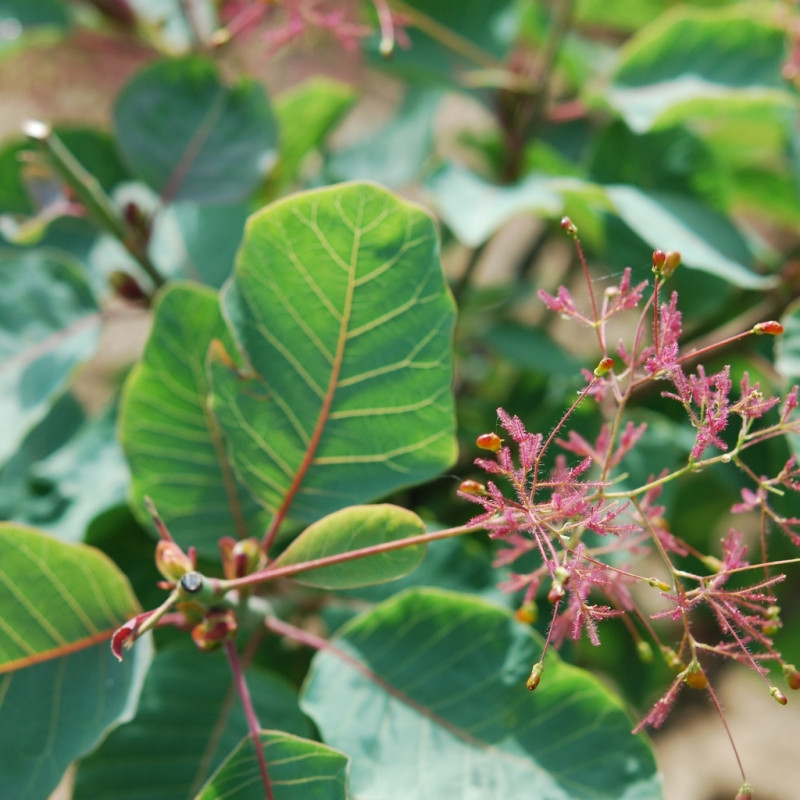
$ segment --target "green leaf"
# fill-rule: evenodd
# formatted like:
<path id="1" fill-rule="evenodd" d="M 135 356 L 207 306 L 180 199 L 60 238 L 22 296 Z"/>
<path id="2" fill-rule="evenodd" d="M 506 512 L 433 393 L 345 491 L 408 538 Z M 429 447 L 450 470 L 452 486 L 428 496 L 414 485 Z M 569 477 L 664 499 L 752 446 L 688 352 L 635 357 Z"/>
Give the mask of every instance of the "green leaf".
<path id="1" fill-rule="evenodd" d="M 198 56 L 158 61 L 147 66 L 134 76 L 118 97 L 114 112 L 114 125 L 121 152 L 133 171 L 166 199 L 212 204 L 235 203 L 246 199 L 257 189 L 277 158 L 277 127 L 266 96 L 260 85 L 248 79 L 241 79 L 231 87 L 222 83 L 213 64 Z"/>
<path id="2" fill-rule="evenodd" d="M 276 731 L 262 731 L 260 735 L 275 800 L 347 800 L 346 788 L 348 760 L 346 756 L 318 743 Z M 264 790 L 254 747 L 251 739 L 244 739 L 195 800 L 264 800 Z"/>
<path id="3" fill-rule="evenodd" d="M 283 92 L 275 98 L 275 111 L 281 131 L 281 153 L 275 173 L 281 188 L 285 188 L 297 180 L 304 158 L 313 150 L 322 146 L 325 138 L 355 101 L 356 94 L 355 89 L 341 82 L 325 77 L 315 76 L 292 88 Z"/>
<path id="4" fill-rule="evenodd" d="M 243 236 L 244 224 L 251 210 L 244 204 L 222 205 L 199 205 L 189 202 L 179 202 L 161 210 L 155 218 L 149 249 L 153 261 L 165 277 L 195 280 L 219 289 L 232 272 L 235 255 Z"/>
<path id="5" fill-rule="evenodd" d="M 494 350 L 496 354 L 523 369 L 548 376 L 561 375 L 573 377 L 580 374 L 580 369 L 587 366 L 574 356 L 566 351 L 543 330 L 512 321 L 499 322 L 492 325 L 482 338 L 488 346 Z"/>
<path id="6" fill-rule="evenodd" d="M 789 381 L 797 381 L 800 376 L 800 300 L 796 300 L 786 308 L 780 320 L 784 328 L 784 333 L 777 340 L 775 344 L 775 351 L 776 355 L 775 368 L 781 375 Z"/>
<path id="7" fill-rule="evenodd" d="M 620 701 L 589 674 L 549 658 L 538 690 L 530 694 L 524 683 L 541 650 L 540 637 L 514 620 L 509 612 L 478 599 L 439 590 L 409 591 L 384 603 L 345 626 L 326 651 L 317 654 L 303 691 L 302 706 L 316 722 L 325 741 L 352 757 L 351 788 L 353 796 L 388 800 L 402 794 L 403 798 L 538 797 L 553 800 L 618 800 L 622 797 L 657 800 L 661 795 L 653 754 L 643 738 L 630 735 L 631 722 Z"/>
<path id="8" fill-rule="evenodd" d="M 125 387 L 120 412 L 120 439 L 132 472 L 131 499 L 141 521 L 150 522 L 143 498 L 150 497 L 176 540 L 184 546 L 195 545 L 201 555 L 212 557 L 218 555 L 217 542 L 221 536 L 259 535 L 267 523 L 264 513 L 243 488 L 234 481 L 219 430 L 206 405 L 208 389 L 205 367 L 207 352 L 212 339 L 218 339 L 230 348 L 232 344 L 221 317 L 215 291 L 193 284 L 173 284 L 158 297 L 153 326 L 141 363 L 132 372 Z"/>
<path id="9" fill-rule="evenodd" d="M 663 114 L 687 101 L 698 100 L 713 102 L 747 94 L 757 88 L 761 95 L 779 97 L 787 95 L 781 69 L 786 56 L 785 31 L 777 25 L 772 24 L 757 6 L 750 9 L 734 5 L 727 8 L 697 9 L 685 5 L 673 9 L 657 18 L 652 24 L 642 29 L 621 49 L 612 91 L 607 95 L 610 102 L 619 109 L 632 129 L 641 132 L 655 124 Z"/>
<path id="10" fill-rule="evenodd" d="M 333 153 L 326 164 L 326 171 L 336 180 L 372 180 L 388 187 L 401 186 L 414 180 L 433 151 L 433 130 L 434 116 L 442 96 L 441 89 L 427 87 L 412 88 L 407 93 L 400 108 L 388 124 L 349 146 Z"/>
<path id="11" fill-rule="evenodd" d="M 62 0 L 0 0 L 0 20 L 3 26 L 0 32 L 0 54 L 5 56 L 22 46 L 29 47 L 34 44 L 41 45 L 60 37 L 68 30 L 70 21 L 66 6 Z"/>
<path id="12" fill-rule="evenodd" d="M 276 568 L 305 562 L 426 533 L 425 526 L 421 519 L 411 511 L 388 504 L 349 507 L 333 513 L 306 528 L 272 564 Z M 294 580 L 305 585 L 328 589 L 345 589 L 385 582 L 399 578 L 413 571 L 425 557 L 426 545 L 417 545 L 300 573 Z"/>
<path id="13" fill-rule="evenodd" d="M 101 317 L 96 302 L 84 277 L 72 259 L 54 252 L 34 251 L 0 256 L 0 283 L 3 287 L 0 303 L 0 417 L 0 464 L 9 458 L 30 430 L 45 417 L 53 403 L 67 388 L 76 368 L 94 352 L 101 325 Z"/>
<path id="14" fill-rule="evenodd" d="M 250 219 L 234 275 L 222 294 L 224 311 L 254 377 L 244 381 L 242 373 L 222 364 L 213 364 L 213 408 L 225 434 L 237 473 L 267 508 L 309 523 L 344 506 L 377 498 L 393 490 L 429 479 L 451 464 L 455 456 L 451 354 L 454 307 L 442 275 L 434 222 L 425 212 L 370 184 L 350 184 L 298 195 L 272 205 Z"/>
<path id="15" fill-rule="evenodd" d="M 775 277 L 758 275 L 749 269 L 753 259 L 745 240 L 729 221 L 706 206 L 689 198 L 646 193 L 626 184 L 604 187 L 617 215 L 653 249 L 680 250 L 682 262 L 685 266 L 707 272 L 742 288 L 763 289 L 776 285 Z"/>
<path id="16" fill-rule="evenodd" d="M 16 800 L 40 800 L 49 796 L 70 764 L 93 750 L 111 728 L 132 718 L 152 653 L 150 636 L 144 636 L 139 640 L 133 653 L 122 663 L 118 662 L 105 641 L 59 658 L 0 676 L 0 784 L 4 796 Z"/>
<path id="17" fill-rule="evenodd" d="M 232 681 L 230 668 L 223 653 L 202 653 L 188 641 L 158 652 L 147 675 L 135 719 L 112 733 L 98 750 L 80 764 L 75 785 L 74 800 L 124 796 L 129 800 L 183 800 L 194 795 L 206 779 L 247 733 L 246 718 L 238 700 L 231 702 Z M 282 678 L 260 667 L 251 667 L 247 673 L 247 681 L 257 715 L 264 724 L 301 735 L 309 735 L 310 725 L 299 709 L 296 694 Z"/>
<path id="18" fill-rule="evenodd" d="M 424 83 L 459 83 L 465 71 L 500 64 L 507 54 L 513 42 L 516 29 L 516 4 L 510 0 L 498 0 L 488 3 L 483 0 L 464 0 L 456 4 L 450 0 L 406 0 L 402 3 L 396 3 L 394 9 L 406 22 L 404 29 L 410 46 L 395 47 L 391 59 L 384 58 L 379 54 L 380 39 L 377 35 L 366 40 L 366 45 L 375 65 L 400 75 L 408 80 Z M 437 33 L 443 30 L 447 31 L 447 44 L 443 44 L 444 37 Z"/>
<path id="19" fill-rule="evenodd" d="M 470 247 L 476 247 L 485 242 L 497 229 L 514 216 L 525 213 L 534 213 L 551 217 L 559 214 L 563 207 L 563 201 L 557 189 L 579 183 L 573 179 L 553 179 L 548 176 L 532 174 L 513 186 L 497 186 L 488 183 L 469 170 L 450 164 L 441 168 L 429 179 L 427 187 L 433 195 L 438 211 L 448 226 L 462 243 Z"/>
<path id="20" fill-rule="evenodd" d="M 116 409 L 111 409 L 105 413 L 88 420 L 71 438 L 55 451 L 46 455 L 30 468 L 27 478 L 28 484 L 13 511 L 13 519 L 37 526 L 62 539 L 76 541 L 82 539 L 91 520 L 101 512 L 124 501 L 129 481 L 129 473 L 115 436 L 116 420 Z M 0 480 L 1 487 L 5 475 Z"/>
<path id="21" fill-rule="evenodd" d="M 126 579 L 105 555 L 88 546 L 63 543 L 33 528 L 9 523 L 0 523 L 0 605 L 4 610 L 0 636 L 0 673 L 16 670 L 59 657 L 110 639 L 112 633 L 121 624 L 138 613 L 140 609 Z"/>

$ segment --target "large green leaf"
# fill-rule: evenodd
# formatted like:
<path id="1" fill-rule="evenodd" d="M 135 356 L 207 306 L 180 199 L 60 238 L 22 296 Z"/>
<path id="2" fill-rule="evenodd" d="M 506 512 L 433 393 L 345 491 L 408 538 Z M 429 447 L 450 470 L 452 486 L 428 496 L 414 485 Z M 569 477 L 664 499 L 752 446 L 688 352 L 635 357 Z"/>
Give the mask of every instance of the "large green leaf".
<path id="1" fill-rule="evenodd" d="M 0 648 L 0 683 L 0 786 L 4 797 L 39 800 L 49 794 L 70 762 L 92 749 L 112 724 L 131 717 L 143 675 L 149 661 L 149 639 L 144 638 L 140 652 L 121 666 L 113 657 L 108 642 L 114 629 L 140 610 L 126 579 L 102 553 L 86 546 L 62 543 L 34 529 L 10 524 L 0 524 Z"/>
<path id="2" fill-rule="evenodd" d="M 111 728 L 132 718 L 151 656 L 150 637 L 146 636 L 137 642 L 136 650 L 120 665 L 106 642 L 16 672 L 0 675 L 0 795 L 16 800 L 40 800 L 49 796 L 70 764 L 93 750 Z"/>
<path id="3" fill-rule="evenodd" d="M 277 159 L 277 127 L 265 93 L 259 84 L 243 78 L 230 87 L 222 83 L 213 64 L 198 56 L 158 61 L 147 66 L 132 79 L 119 95 L 114 111 L 114 125 L 122 154 L 134 172 L 166 198 L 212 204 L 232 203 L 246 199 L 257 187 Z"/>
<path id="4" fill-rule="evenodd" d="M 620 110 L 633 130 L 643 131 L 655 124 L 663 114 L 686 102 L 701 100 L 707 103 L 723 102 L 728 98 L 751 94 L 755 88 L 761 95 L 786 96 L 785 85 L 781 70 L 786 54 L 786 32 L 777 24 L 773 24 L 760 6 L 745 8 L 735 5 L 726 8 L 699 9 L 684 5 L 659 16 L 651 25 L 642 29 L 620 51 L 612 91 L 607 95 L 610 102 Z"/>
<path id="5" fill-rule="evenodd" d="M 262 731 L 260 737 L 266 761 L 274 800 L 347 800 L 346 788 L 348 760 L 346 756 L 318 743 L 277 731 Z M 258 762 L 252 740 L 245 738 L 195 800 L 263 800 L 265 791 L 261 780 Z"/>
<path id="6" fill-rule="evenodd" d="M 440 268 L 437 237 L 433 221 L 425 212 L 370 184 L 350 184 L 298 195 L 274 204 L 250 219 L 233 277 L 223 292 L 223 306 L 238 344 L 255 376 L 249 380 L 223 363 L 213 366 L 213 409 L 225 433 L 237 472 L 267 508 L 309 522 L 345 506 L 373 499 L 392 490 L 428 479 L 452 463 L 455 453 L 450 347 L 455 311 Z"/>
<path id="7" fill-rule="evenodd" d="M 515 622 L 509 612 L 478 599 L 439 590 L 418 590 L 399 595 L 349 623 L 333 641 L 334 647 L 316 655 L 303 693 L 302 706 L 316 722 L 325 741 L 352 757 L 351 788 L 354 797 L 385 798 L 490 798 L 533 797 L 551 800 L 656 800 L 661 794 L 652 752 L 643 738 L 630 735 L 631 722 L 619 701 L 591 675 L 553 659 L 548 660 L 539 689 L 529 694 L 524 682 L 541 651 L 540 640 L 530 629 Z"/>
<path id="8" fill-rule="evenodd" d="M 381 544 L 425 533 L 425 525 L 417 515 L 406 509 L 387 504 L 367 506 L 353 506 L 332 513 L 306 528 L 271 565 L 278 568 L 331 556 L 374 545 Z M 298 582 L 319 588 L 336 589 L 353 588 L 397 579 L 414 570 L 425 556 L 426 545 L 418 545 L 301 573 L 294 578 Z"/>
<path id="9" fill-rule="evenodd" d="M 220 432 L 206 405 L 208 388 L 205 367 L 209 343 L 216 338 L 231 347 L 231 341 L 220 315 L 216 291 L 194 284 L 174 284 L 160 295 L 156 306 L 154 324 L 141 362 L 131 374 L 124 392 L 120 413 L 120 436 L 132 473 L 131 498 L 141 520 L 149 519 L 143 498 L 150 496 L 174 537 L 185 546 L 195 545 L 202 556 L 217 556 L 217 541 L 222 536 L 260 535 L 266 523 L 264 512 L 234 479 L 226 456 Z"/>
<path id="10" fill-rule="evenodd" d="M 692 198 L 648 193 L 626 184 L 604 187 L 617 214 L 638 236 L 654 249 L 680 251 L 683 265 L 707 272 L 742 288 L 763 289 L 776 285 L 775 277 L 758 275 L 750 270 L 753 259 L 745 239 L 727 219 Z"/>
<path id="11" fill-rule="evenodd" d="M 223 653 L 202 653 L 190 643 L 185 642 L 159 652 L 148 673 L 142 692 L 136 718 L 114 731 L 97 751 L 81 763 L 76 780 L 75 800 L 93 800 L 99 797 L 125 796 L 129 800 L 183 800 L 194 795 L 202 784 L 247 733 L 246 718 L 232 687 L 231 670 Z M 263 725 L 308 736 L 310 725 L 299 709 L 295 693 L 281 678 L 262 668 L 254 667 L 247 671 L 247 682 L 257 715 Z"/>
<path id="12" fill-rule="evenodd" d="M 4 462 L 19 445 L 29 430 L 42 420 L 55 400 L 65 391 L 76 368 L 92 355 L 99 334 L 101 319 L 97 304 L 84 277 L 75 263 L 66 256 L 46 251 L 34 251 L 25 253 L 0 255 L 0 283 L 3 287 L 0 303 L 0 462 Z"/>

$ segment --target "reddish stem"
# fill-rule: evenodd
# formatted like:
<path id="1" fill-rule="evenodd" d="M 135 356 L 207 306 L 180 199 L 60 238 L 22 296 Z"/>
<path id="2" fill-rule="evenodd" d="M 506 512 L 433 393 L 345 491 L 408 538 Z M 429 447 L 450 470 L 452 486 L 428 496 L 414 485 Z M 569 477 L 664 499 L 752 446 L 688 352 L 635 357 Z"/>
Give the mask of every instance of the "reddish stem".
<path id="1" fill-rule="evenodd" d="M 589 273 L 588 267 L 584 253 L 579 238 L 575 235 L 574 240 L 576 249 L 586 282 L 590 298 L 595 332 L 597 336 L 601 352 L 603 356 L 607 355 L 604 341 L 600 330 L 599 323 L 600 317 L 598 311 L 592 283 Z"/>
<path id="2" fill-rule="evenodd" d="M 231 668 L 238 693 L 243 706 L 250 734 L 253 740 L 262 780 L 265 790 L 265 800 L 275 800 L 268 774 L 265 756 L 263 750 L 263 744 L 260 737 L 260 725 L 255 712 L 245 677 L 234 642 L 228 639 L 225 643 L 225 649 Z"/>

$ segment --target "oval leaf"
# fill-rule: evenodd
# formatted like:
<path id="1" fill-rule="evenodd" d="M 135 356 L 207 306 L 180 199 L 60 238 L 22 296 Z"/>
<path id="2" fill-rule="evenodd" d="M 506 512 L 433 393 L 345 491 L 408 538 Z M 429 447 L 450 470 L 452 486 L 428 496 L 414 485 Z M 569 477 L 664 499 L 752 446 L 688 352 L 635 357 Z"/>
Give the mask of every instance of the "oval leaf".
<path id="1" fill-rule="evenodd" d="M 329 649 L 316 655 L 304 690 L 302 706 L 316 722 L 325 741 L 352 757 L 351 789 L 354 796 L 391 800 L 400 794 L 407 800 L 438 797 L 454 800 L 478 797 L 539 797 L 551 800 L 618 800 L 622 797 L 656 800 L 661 797 L 653 756 L 644 739 L 630 734 L 631 723 L 620 702 L 591 675 L 550 658 L 538 689 L 530 694 L 524 684 L 532 666 L 541 653 L 540 640 L 531 630 L 514 621 L 511 613 L 478 599 L 439 590 L 413 590 L 388 601 L 346 625 Z"/>
<path id="2" fill-rule="evenodd" d="M 0 673 L 11 671 L 72 653 L 100 642 L 107 642 L 116 628 L 141 610 L 127 580 L 103 553 L 91 547 L 60 542 L 32 528 L 0 522 L 0 608 L 4 608 L 0 636 Z"/>
<path id="3" fill-rule="evenodd" d="M 221 82 L 213 64 L 198 56 L 157 61 L 141 70 L 119 95 L 114 112 L 114 124 L 121 151 L 133 171 L 165 198 L 192 200 L 199 203 L 231 203 L 246 199 L 256 188 L 277 159 L 277 128 L 267 97 L 259 84 L 244 78 L 229 88 Z"/>
<path id="4" fill-rule="evenodd" d="M 247 733 L 247 723 L 240 703 L 230 703 L 231 671 L 223 653 L 202 653 L 192 644 L 184 642 L 159 652 L 147 675 L 136 716 L 132 721 L 114 731 L 98 750 L 81 763 L 75 785 L 74 800 L 87 800 L 124 795 L 127 800 L 183 800 L 194 795 L 205 780 Z M 310 725 L 299 709 L 295 693 L 282 678 L 262 668 L 252 667 L 247 672 L 248 686 L 256 713 L 264 723 L 300 735 L 308 735 Z"/>
<path id="5" fill-rule="evenodd" d="M 280 732 L 262 731 L 260 735 L 273 793 L 274 800 L 347 800 L 346 788 L 348 760 L 346 756 L 318 743 Z M 265 793 L 253 744 L 249 737 L 241 743 L 195 800 L 263 800 Z"/>
<path id="6" fill-rule="evenodd" d="M 132 471 L 131 497 L 140 519 L 150 522 L 143 498 L 150 496 L 175 539 L 185 546 L 195 545 L 202 556 L 218 556 L 217 541 L 222 536 L 260 535 L 267 522 L 265 514 L 244 489 L 235 483 L 226 457 L 220 432 L 207 407 L 206 353 L 213 338 L 232 344 L 222 321 L 215 291 L 195 285 L 173 285 L 159 296 L 152 330 L 140 365 L 133 371 L 125 388 L 120 415 L 120 437 Z"/>
<path id="7" fill-rule="evenodd" d="M 0 299 L 0 458 L 0 465 L 14 452 L 30 429 L 44 418 L 52 404 L 66 389 L 77 366 L 90 357 L 94 351 L 101 325 L 101 318 L 96 301 L 78 266 L 64 256 L 39 251 L 0 258 L 0 283 L 4 287 Z"/>
<path id="8" fill-rule="evenodd" d="M 276 568 L 302 563 L 425 533 L 425 526 L 421 519 L 411 511 L 387 504 L 368 506 L 353 506 L 330 514 L 307 528 L 271 565 Z M 385 582 L 402 577 L 415 569 L 425 556 L 426 548 L 424 544 L 382 553 L 304 572 L 293 578 L 299 583 L 324 589 L 345 589 Z"/>
<path id="9" fill-rule="evenodd" d="M 429 479 L 448 466 L 455 456 L 451 353 L 454 305 L 442 275 L 434 221 L 421 210 L 370 184 L 352 184 L 301 194 L 276 203 L 250 219 L 233 277 L 223 291 L 224 312 L 255 377 L 244 381 L 241 372 L 221 363 L 213 365 L 213 408 L 225 434 L 236 470 L 263 504 L 281 518 L 287 513 L 307 523 L 345 506 L 374 499 L 393 490 Z"/>

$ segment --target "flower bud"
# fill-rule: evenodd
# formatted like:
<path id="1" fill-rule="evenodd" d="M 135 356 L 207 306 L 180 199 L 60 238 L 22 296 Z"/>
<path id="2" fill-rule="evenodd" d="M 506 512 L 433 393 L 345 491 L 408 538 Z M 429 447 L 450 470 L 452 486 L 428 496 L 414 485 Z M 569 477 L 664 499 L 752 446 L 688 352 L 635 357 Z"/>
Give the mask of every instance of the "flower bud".
<path id="1" fill-rule="evenodd" d="M 642 639 L 636 642 L 636 648 L 639 659 L 644 663 L 651 663 L 653 660 L 653 651 L 650 643 Z"/>
<path id="2" fill-rule="evenodd" d="M 679 265 L 681 261 L 681 255 L 679 251 L 671 250 L 666 253 L 665 260 L 660 272 L 661 278 L 665 280 L 671 276 Z"/>
<path id="3" fill-rule="evenodd" d="M 574 238 L 577 236 L 578 232 L 577 226 L 573 222 L 567 215 L 561 219 L 560 223 L 560 227 L 569 235 Z"/>
<path id="4" fill-rule="evenodd" d="M 147 296 L 137 281 L 129 274 L 121 270 L 114 270 L 109 277 L 109 281 L 113 289 L 117 295 L 126 300 L 133 301 L 139 301 L 144 300 Z"/>
<path id="5" fill-rule="evenodd" d="M 663 267 L 666 260 L 666 254 L 662 250 L 658 249 L 653 252 L 652 257 L 652 268 L 654 273 L 659 273 Z"/>
<path id="6" fill-rule="evenodd" d="M 554 604 L 560 600 L 565 596 L 565 590 L 562 583 L 558 580 L 554 580 L 548 593 L 547 598 L 549 602 Z"/>
<path id="7" fill-rule="evenodd" d="M 236 617 L 232 609 L 211 609 L 205 615 L 202 621 L 192 629 L 192 637 L 198 648 L 204 651 L 210 651 L 216 649 L 224 642 L 235 638 L 238 626 Z"/>
<path id="8" fill-rule="evenodd" d="M 595 377 L 601 377 L 609 372 L 613 367 L 615 362 L 613 358 L 606 356 L 600 360 L 593 372 Z"/>
<path id="9" fill-rule="evenodd" d="M 770 686 L 770 695 L 780 704 L 785 706 L 789 701 L 779 688 L 775 686 Z"/>
<path id="10" fill-rule="evenodd" d="M 676 672 L 683 671 L 684 665 L 677 653 L 671 647 L 662 646 L 661 651 L 667 665 Z"/>
<path id="11" fill-rule="evenodd" d="M 541 675 L 542 675 L 544 669 L 544 665 L 541 661 L 534 664 L 529 677 L 526 682 L 526 686 L 529 691 L 534 691 L 539 684 Z"/>
<path id="12" fill-rule="evenodd" d="M 781 335 L 785 331 L 783 326 L 780 322 L 773 320 L 758 323 L 751 328 L 751 332 L 757 335 L 769 334 L 772 335 Z"/>
<path id="13" fill-rule="evenodd" d="M 466 494 L 482 495 L 486 495 L 487 493 L 486 487 L 482 484 L 473 480 L 463 480 L 459 486 L 459 491 Z"/>
<path id="14" fill-rule="evenodd" d="M 796 690 L 800 689 L 800 671 L 792 664 L 783 664 L 782 668 L 785 680 L 786 680 L 788 685 L 792 690 Z"/>
<path id="15" fill-rule="evenodd" d="M 163 577 L 170 581 L 177 582 L 187 573 L 191 572 L 194 568 L 194 564 L 191 558 L 185 554 L 178 544 L 174 541 L 161 539 L 157 542 L 155 559 L 157 568 Z"/>
<path id="16" fill-rule="evenodd" d="M 734 800 L 752 800 L 753 795 L 752 790 L 749 784 L 745 781 L 740 787 Z"/>
<path id="17" fill-rule="evenodd" d="M 534 624 L 538 618 L 538 608 L 535 602 L 530 601 L 525 603 L 515 611 L 514 617 L 519 621 L 526 624 Z"/>
<path id="18" fill-rule="evenodd" d="M 694 658 L 681 675 L 685 684 L 691 688 L 700 690 L 708 688 L 708 680 L 706 675 L 698 661 Z"/>
<path id="19" fill-rule="evenodd" d="M 496 433 L 493 432 L 489 433 L 485 433 L 478 436 L 476 440 L 476 445 L 482 449 L 497 452 L 500 448 L 503 441 Z"/>
<path id="20" fill-rule="evenodd" d="M 670 585 L 661 580 L 654 577 L 652 577 L 648 580 L 648 584 L 652 587 L 657 588 L 663 592 L 667 592 L 671 590 Z"/>

